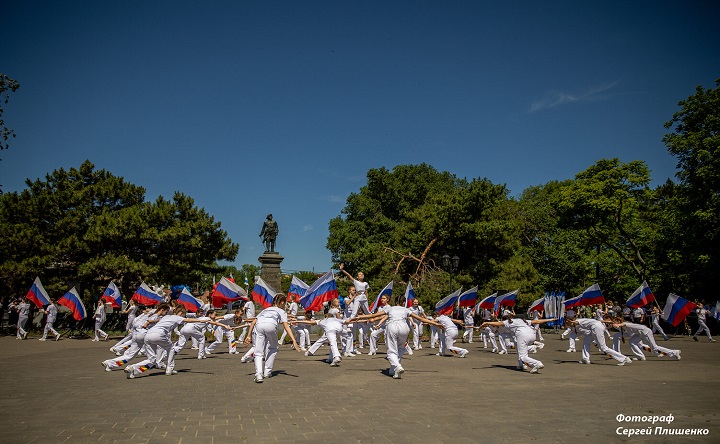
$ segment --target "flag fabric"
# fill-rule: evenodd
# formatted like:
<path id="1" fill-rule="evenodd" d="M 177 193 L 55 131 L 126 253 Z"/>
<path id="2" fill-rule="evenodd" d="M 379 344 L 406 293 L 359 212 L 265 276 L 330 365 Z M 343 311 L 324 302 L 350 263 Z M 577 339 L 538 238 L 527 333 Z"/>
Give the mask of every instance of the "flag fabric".
<path id="1" fill-rule="evenodd" d="M 155 292 L 150 289 L 148 285 L 142 282 L 139 288 L 136 290 L 131 299 L 136 301 L 140 304 L 147 306 L 152 306 L 157 304 L 163 302 L 163 298 Z"/>
<path id="2" fill-rule="evenodd" d="M 409 280 L 404 294 L 405 300 L 405 307 L 411 307 L 413 302 L 416 298 L 416 295 L 410 281 Z M 379 302 L 379 296 L 375 303 Z"/>
<path id="3" fill-rule="evenodd" d="M 477 308 L 488 309 L 492 309 L 494 308 L 495 300 L 497 296 L 497 292 L 496 292 L 480 301 L 478 304 Z"/>
<path id="4" fill-rule="evenodd" d="M 567 299 L 564 302 L 564 306 L 566 310 L 572 308 L 580 306 L 581 304 L 582 295 L 573 298 Z"/>
<path id="5" fill-rule="evenodd" d="M 212 305 L 215 307 L 221 307 L 227 303 L 241 300 L 248 301 L 248 296 L 244 289 L 228 278 L 222 277 L 221 279 L 214 288 L 211 295 L 212 299 Z"/>
<path id="6" fill-rule="evenodd" d="M 77 321 L 84 320 L 87 316 L 87 312 L 83 304 L 75 287 L 71 288 L 67 293 L 57 300 L 58 304 L 67 307 L 71 311 L 73 318 Z"/>
<path id="7" fill-rule="evenodd" d="M 456 302 L 461 292 L 461 287 L 443 299 L 438 302 L 435 307 L 435 312 L 439 315 L 446 314 L 444 315 L 450 314 L 453 312 Z"/>
<path id="8" fill-rule="evenodd" d="M 545 297 L 542 297 L 531 304 L 527 311 L 528 314 L 533 312 L 536 311 L 544 311 L 545 307 Z"/>
<path id="9" fill-rule="evenodd" d="M 466 291 L 459 295 L 458 304 L 459 307 L 473 307 L 477 302 L 477 295 L 478 287 L 476 286 Z"/>
<path id="10" fill-rule="evenodd" d="M 598 284 L 595 284 L 589 287 L 582 293 L 580 303 L 579 305 L 584 306 L 600 304 L 604 304 L 605 300 L 603 295 Z"/>
<path id="11" fill-rule="evenodd" d="M 292 278 L 288 293 L 289 296 L 294 296 L 294 301 L 299 301 L 306 293 L 309 285 L 297 277 L 293 275 Z"/>
<path id="12" fill-rule="evenodd" d="M 314 282 L 307 290 L 300 303 L 306 310 L 317 311 L 321 309 L 324 302 L 329 301 L 338 297 L 338 291 L 333 271 L 330 270 Z"/>
<path id="13" fill-rule="evenodd" d="M 500 307 L 507 306 L 511 307 L 515 305 L 519 291 L 519 289 L 512 292 L 506 293 L 495 298 L 494 311 L 497 313 Z"/>
<path id="14" fill-rule="evenodd" d="M 118 309 L 122 309 L 122 296 L 118 288 L 112 280 L 105 290 L 102 296 L 102 300 L 110 304 L 113 308 Z"/>
<path id="15" fill-rule="evenodd" d="M 716 320 L 720 320 L 720 301 L 717 301 L 715 306 L 712 310 L 711 308 L 711 314 Z"/>
<path id="16" fill-rule="evenodd" d="M 203 305 L 201 301 L 193 296 L 187 288 L 183 288 L 182 292 L 178 296 L 177 301 L 186 308 L 188 312 L 194 313 L 198 311 Z"/>
<path id="17" fill-rule="evenodd" d="M 688 300 L 677 295 L 671 293 L 668 297 L 663 311 L 662 318 L 675 327 L 686 318 L 688 314 L 694 310 L 697 306 Z"/>
<path id="18" fill-rule="evenodd" d="M 271 306 L 276 295 L 276 291 L 270 287 L 260 276 L 256 282 L 254 287 L 251 292 L 253 301 L 260 304 L 263 308 L 267 308 Z"/>
<path id="19" fill-rule="evenodd" d="M 370 308 L 371 313 L 375 312 L 379 304 L 379 302 L 382 296 L 385 295 L 389 298 L 392 296 L 393 286 L 394 281 L 390 281 L 381 291 L 377 296 L 374 301 Z M 407 288 L 406 293 L 407 295 Z"/>
<path id="20" fill-rule="evenodd" d="M 39 278 L 37 276 L 26 296 L 29 300 L 33 302 L 37 307 L 42 308 L 46 305 L 50 304 L 50 299 Z"/>
<path id="21" fill-rule="evenodd" d="M 627 301 L 626 305 L 632 308 L 639 308 L 644 306 L 656 300 L 652 291 L 649 287 L 646 281 L 643 281 L 642 285 L 635 291 Z"/>

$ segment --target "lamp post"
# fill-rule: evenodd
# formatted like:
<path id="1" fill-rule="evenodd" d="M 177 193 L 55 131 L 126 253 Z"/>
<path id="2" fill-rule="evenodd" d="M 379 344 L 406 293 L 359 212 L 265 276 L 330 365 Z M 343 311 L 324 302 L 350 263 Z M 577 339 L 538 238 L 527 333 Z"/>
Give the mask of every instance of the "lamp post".
<path id="1" fill-rule="evenodd" d="M 456 255 L 451 258 L 447 253 L 441 257 L 442 263 L 444 268 L 449 272 L 450 276 L 450 294 L 453 290 L 452 282 L 453 274 L 458 271 L 459 262 L 460 258 Z"/>

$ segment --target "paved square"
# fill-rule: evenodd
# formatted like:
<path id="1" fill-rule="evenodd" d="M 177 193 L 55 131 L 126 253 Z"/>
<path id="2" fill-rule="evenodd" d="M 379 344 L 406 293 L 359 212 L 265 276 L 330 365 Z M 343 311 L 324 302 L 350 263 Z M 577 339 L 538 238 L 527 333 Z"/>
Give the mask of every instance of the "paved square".
<path id="1" fill-rule="evenodd" d="M 689 337 L 677 337 L 659 344 L 682 350 L 682 361 L 648 355 L 648 360 L 620 367 L 594 350 L 590 366 L 578 364 L 579 353 L 566 353 L 567 343 L 555 334 L 545 334 L 547 346 L 536 355 L 547 367 L 536 375 L 515 370 L 516 355 L 497 355 L 483 349 L 481 341 L 463 345 L 472 352 L 465 359 L 435 356 L 436 349 L 425 348 L 402 360 L 407 371 L 402 380 L 394 380 L 382 372 L 387 368 L 383 344 L 378 355 L 347 358 L 335 369 L 320 361 L 326 356 L 307 357 L 283 345 L 276 361 L 275 375 L 261 384 L 253 383 L 253 364 L 240 364 L 240 355 L 228 355 L 226 343 L 207 359 L 198 362 L 195 351 L 185 350 L 177 358 L 177 375 L 170 377 L 156 369 L 134 380 L 127 380 L 123 371 L 105 372 L 99 362 L 113 356 L 107 349 L 114 343 L 69 339 L 41 342 L 36 338 L 20 341 L 12 337 L 0 337 L 0 443 L 167 442 L 195 443 L 253 442 L 345 442 L 454 443 L 529 441 L 542 442 L 720 442 L 720 409 L 715 381 L 720 375 L 720 343 L 694 342 Z M 708 429 L 706 436 L 646 436 L 628 438 L 615 434 L 618 427 L 647 429 L 652 424 L 617 422 L 617 415 L 674 415 L 673 424 L 654 424 L 673 429 Z M 627 343 L 622 352 L 630 354 Z"/>

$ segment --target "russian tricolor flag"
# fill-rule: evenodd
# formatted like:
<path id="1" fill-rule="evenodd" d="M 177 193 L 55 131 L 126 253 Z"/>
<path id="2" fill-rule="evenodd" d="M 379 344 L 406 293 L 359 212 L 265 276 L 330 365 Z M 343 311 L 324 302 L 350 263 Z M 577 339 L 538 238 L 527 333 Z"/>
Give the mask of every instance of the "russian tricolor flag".
<path id="1" fill-rule="evenodd" d="M 189 312 L 194 313 L 198 311 L 202 306 L 202 302 L 198 299 L 192 296 L 187 288 L 183 288 L 177 299 L 178 303 L 182 304 Z"/>
<path id="2" fill-rule="evenodd" d="M 136 301 L 140 304 L 147 306 L 152 306 L 157 304 L 163 302 L 163 298 L 159 295 L 153 291 L 143 282 L 142 282 L 139 288 L 136 290 L 131 299 Z"/>
<path id="3" fill-rule="evenodd" d="M 271 306 L 273 302 L 276 292 L 259 276 L 256 281 L 255 285 L 251 292 L 253 301 L 259 303 L 263 308 L 267 308 Z M 218 287 L 221 285 L 219 283 Z"/>
<path id="4" fill-rule="evenodd" d="M 222 277 L 221 279 L 214 288 L 211 296 L 212 298 L 212 305 L 216 307 L 222 307 L 225 303 L 241 300 L 248 300 L 247 293 L 230 278 Z"/>
<path id="5" fill-rule="evenodd" d="M 104 301 L 110 304 L 113 308 L 120 309 L 122 308 L 122 296 L 118 288 L 112 280 L 105 290 L 101 298 Z"/>
<path id="6" fill-rule="evenodd" d="M 497 292 L 496 292 L 480 301 L 477 308 L 488 309 L 492 309 L 494 308 L 495 300 L 497 296 Z"/>
<path id="7" fill-rule="evenodd" d="M 477 302 L 477 297 L 478 287 L 476 286 L 466 291 L 459 295 L 459 299 L 458 304 L 459 307 L 473 307 Z"/>
<path id="8" fill-rule="evenodd" d="M 334 275 L 332 269 L 315 281 L 307 290 L 304 296 L 300 301 L 300 303 L 306 310 L 317 311 L 321 309 L 324 302 L 329 301 L 338 297 L 338 292 Z"/>
<path id="9" fill-rule="evenodd" d="M 446 315 L 452 313 L 456 302 L 461 292 L 461 288 L 452 293 L 448 296 L 438 302 L 435 307 L 435 312 L 439 315 L 445 314 Z"/>
<path id="10" fill-rule="evenodd" d="M 664 308 L 662 318 L 675 327 L 686 318 L 689 313 L 697 307 L 694 303 L 677 295 L 671 293 L 668 297 Z"/>
<path id="11" fill-rule="evenodd" d="M 77 321 L 81 321 L 87 317 L 87 312 L 78 294 L 78 293 L 74 286 L 72 289 L 67 292 L 67 293 L 57 300 L 58 304 L 67 307 L 72 313 L 73 318 Z"/>
<path id="12" fill-rule="evenodd" d="M 503 306 L 510 306 L 510 307 L 514 306 L 516 302 L 519 289 L 512 292 L 506 293 L 497 297 L 495 300 L 494 311 L 498 312 L 499 308 Z"/>
<path id="13" fill-rule="evenodd" d="M 390 281 L 377 296 L 373 303 L 370 307 L 370 311 L 371 313 L 375 312 L 378 306 L 379 302 L 379 301 L 383 295 L 385 295 L 389 298 L 392 296 L 393 286 L 394 281 Z M 406 290 L 406 295 L 407 293 L 407 288 Z"/>
<path id="14" fill-rule="evenodd" d="M 642 285 L 635 291 L 627 301 L 626 305 L 632 308 L 639 308 L 644 306 L 656 300 L 652 291 L 649 287 L 646 281 L 643 281 Z"/>
<path id="15" fill-rule="evenodd" d="M 299 301 L 306 293 L 309 285 L 300 279 L 293 275 L 292 278 L 288 293 L 289 296 L 294 296 L 294 301 Z"/>
<path id="16" fill-rule="evenodd" d="M 588 288 L 582 293 L 580 303 L 579 305 L 584 306 L 599 304 L 604 304 L 605 300 L 603 295 L 598 284 L 595 284 Z"/>
<path id="17" fill-rule="evenodd" d="M 531 313 L 534 311 L 544 311 L 545 296 L 533 302 L 528 309 L 527 314 Z"/>
<path id="18" fill-rule="evenodd" d="M 33 284 L 30 289 L 26 296 L 30 300 L 34 303 L 37 307 L 42 308 L 46 305 L 50 304 L 50 299 L 41 282 L 37 276 Z"/>
<path id="19" fill-rule="evenodd" d="M 405 307 L 411 307 L 413 302 L 416 298 L 416 295 L 413 288 L 411 284 L 408 280 L 408 284 L 406 288 L 404 296 L 405 298 Z M 379 300 L 379 296 L 376 302 L 376 304 Z"/>
<path id="20" fill-rule="evenodd" d="M 566 310 L 572 308 L 582 305 L 581 304 L 582 295 L 576 297 L 568 299 L 563 302 Z"/>

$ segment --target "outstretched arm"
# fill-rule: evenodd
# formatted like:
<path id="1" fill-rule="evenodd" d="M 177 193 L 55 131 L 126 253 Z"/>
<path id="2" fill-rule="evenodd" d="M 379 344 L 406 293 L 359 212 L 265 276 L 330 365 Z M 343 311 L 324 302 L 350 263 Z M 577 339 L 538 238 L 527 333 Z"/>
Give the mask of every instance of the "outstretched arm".
<path id="1" fill-rule="evenodd" d="M 347 272 L 344 268 L 344 263 L 340 263 L 339 267 L 340 271 L 344 273 L 344 274 L 352 280 L 354 280 L 354 277 Z"/>
<path id="2" fill-rule="evenodd" d="M 427 323 L 425 324 L 433 325 L 442 329 L 444 329 L 443 328 L 442 324 L 441 324 L 436 321 L 431 319 L 418 316 L 416 314 L 412 313 L 411 312 L 410 317 L 411 318 L 418 321 L 422 323 Z"/>
<path id="3" fill-rule="evenodd" d="M 244 342 L 246 346 L 252 342 L 252 333 L 254 328 L 256 324 L 257 318 L 254 318 L 251 323 L 245 340 Z"/>
<path id="4" fill-rule="evenodd" d="M 557 320 L 557 318 L 551 318 L 547 319 L 542 319 L 532 320 L 530 323 L 534 325 L 537 324 L 541 324 L 551 322 Z"/>
<path id="5" fill-rule="evenodd" d="M 504 325 L 504 323 L 500 321 L 488 321 L 481 324 L 480 328 L 484 328 L 488 326 L 495 326 L 500 327 Z"/>

